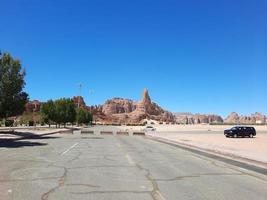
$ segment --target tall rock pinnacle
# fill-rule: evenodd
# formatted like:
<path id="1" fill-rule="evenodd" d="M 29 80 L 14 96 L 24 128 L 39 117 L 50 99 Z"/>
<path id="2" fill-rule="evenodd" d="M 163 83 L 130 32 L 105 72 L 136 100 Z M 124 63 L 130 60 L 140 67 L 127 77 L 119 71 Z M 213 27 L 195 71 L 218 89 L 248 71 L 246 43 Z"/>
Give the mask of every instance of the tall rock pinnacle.
<path id="1" fill-rule="evenodd" d="M 148 90 L 145 88 L 143 92 L 142 98 L 142 102 L 144 105 L 151 104 L 151 100 L 148 93 Z"/>

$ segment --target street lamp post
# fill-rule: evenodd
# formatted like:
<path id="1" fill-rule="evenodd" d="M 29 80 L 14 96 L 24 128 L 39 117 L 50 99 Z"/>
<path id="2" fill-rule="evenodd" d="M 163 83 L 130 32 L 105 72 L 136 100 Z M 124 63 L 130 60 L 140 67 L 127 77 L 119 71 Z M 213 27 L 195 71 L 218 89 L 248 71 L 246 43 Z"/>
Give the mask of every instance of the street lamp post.
<path id="1" fill-rule="evenodd" d="M 81 92 L 82 84 L 80 82 L 79 86 L 79 90 L 78 101 L 78 110 L 80 107 L 80 100 Z"/>

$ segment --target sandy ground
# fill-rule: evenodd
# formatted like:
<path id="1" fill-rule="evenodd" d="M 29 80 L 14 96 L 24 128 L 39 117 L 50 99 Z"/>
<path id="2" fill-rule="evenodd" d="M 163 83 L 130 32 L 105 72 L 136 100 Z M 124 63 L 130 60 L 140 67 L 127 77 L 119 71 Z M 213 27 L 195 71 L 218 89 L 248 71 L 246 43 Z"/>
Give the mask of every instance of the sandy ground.
<path id="1" fill-rule="evenodd" d="M 197 131 L 201 132 L 212 131 L 222 131 L 230 128 L 234 126 L 230 125 L 151 125 L 154 127 L 159 131 L 174 132 L 179 131 Z M 261 132 L 263 131 L 267 132 L 267 125 L 256 125 L 258 126 L 253 126 L 256 130 Z"/>
<path id="2" fill-rule="evenodd" d="M 233 127 L 232 125 L 147 125 L 150 126 L 154 126 L 152 127 L 156 128 L 157 132 L 188 132 L 197 131 L 201 133 L 202 132 L 210 132 L 208 131 L 217 132 L 221 132 L 226 129 Z M 123 126 L 125 125 L 119 126 L 102 126 L 99 125 L 91 127 L 92 129 L 103 130 L 111 130 L 109 129 L 116 130 L 130 130 L 139 131 L 143 130 L 146 126 Z M 261 126 L 257 125 L 259 126 L 254 126 L 258 132 L 266 132 L 267 134 L 267 125 L 263 126 Z"/>
<path id="3" fill-rule="evenodd" d="M 257 135 L 254 139 L 248 138 L 226 138 L 223 134 L 223 130 L 232 127 L 230 126 L 216 126 L 202 125 L 192 126 L 187 126 L 156 126 L 157 130 L 156 132 L 150 132 L 149 135 L 162 138 L 190 146 L 199 148 L 205 150 L 207 150 L 221 154 L 227 155 L 233 157 L 238 157 L 260 162 L 260 165 L 267 167 L 267 126 L 254 126 L 257 131 Z"/>

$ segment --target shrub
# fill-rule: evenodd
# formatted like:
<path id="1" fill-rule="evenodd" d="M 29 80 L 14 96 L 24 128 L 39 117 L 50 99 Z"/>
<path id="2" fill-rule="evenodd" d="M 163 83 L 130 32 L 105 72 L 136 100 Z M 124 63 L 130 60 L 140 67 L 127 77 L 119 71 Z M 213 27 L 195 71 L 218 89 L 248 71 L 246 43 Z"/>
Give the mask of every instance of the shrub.
<path id="1" fill-rule="evenodd" d="M 6 119 L 5 122 L 5 126 L 8 127 L 13 127 L 14 121 L 15 120 Z"/>
<path id="2" fill-rule="evenodd" d="M 29 121 L 28 124 L 30 126 L 34 126 L 34 121 Z"/>

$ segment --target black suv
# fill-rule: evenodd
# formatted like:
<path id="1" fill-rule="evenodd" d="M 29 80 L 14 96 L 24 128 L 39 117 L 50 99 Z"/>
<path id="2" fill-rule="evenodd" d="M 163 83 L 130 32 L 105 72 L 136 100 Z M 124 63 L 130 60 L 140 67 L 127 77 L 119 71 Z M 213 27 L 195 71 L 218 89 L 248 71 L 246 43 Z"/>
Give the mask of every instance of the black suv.
<path id="1" fill-rule="evenodd" d="M 235 137 L 233 138 L 241 137 L 245 137 L 247 136 L 253 138 L 255 135 L 256 137 L 256 131 L 254 127 L 248 127 L 240 126 L 236 126 L 230 129 L 228 129 L 224 131 L 224 135 L 227 137 Z"/>

